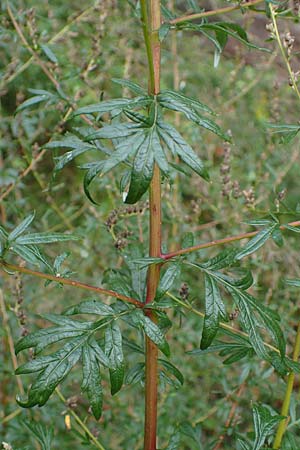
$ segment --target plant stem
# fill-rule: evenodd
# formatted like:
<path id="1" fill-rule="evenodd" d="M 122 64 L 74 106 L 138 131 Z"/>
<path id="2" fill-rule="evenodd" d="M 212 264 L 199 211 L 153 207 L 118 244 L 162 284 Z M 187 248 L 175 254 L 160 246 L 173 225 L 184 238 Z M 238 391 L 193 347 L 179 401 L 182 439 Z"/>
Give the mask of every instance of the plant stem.
<path id="1" fill-rule="evenodd" d="M 292 371 L 288 374 L 286 390 L 284 399 L 281 411 L 281 415 L 285 417 L 279 424 L 275 437 L 273 445 L 273 449 L 279 449 L 281 446 L 282 439 L 286 429 L 289 419 L 288 414 L 290 405 L 294 382 L 295 377 L 295 373 Z M 293 361 L 298 361 L 300 354 L 300 321 L 298 325 L 293 355 Z"/>
<path id="2" fill-rule="evenodd" d="M 290 76 L 290 80 L 299 100 L 300 100 L 300 93 L 297 84 L 296 80 L 295 75 L 291 67 L 286 51 L 285 51 L 280 37 L 276 19 L 276 13 L 274 5 L 270 5 L 270 10 L 272 22 L 276 39 L 281 52 L 288 71 Z"/>
<path id="3" fill-rule="evenodd" d="M 113 291 L 99 287 L 89 285 L 78 281 L 56 276 L 55 275 L 47 274 L 29 269 L 25 267 L 14 265 L 0 260 L 0 269 L 6 270 L 10 270 L 34 276 L 40 278 L 60 283 L 64 285 L 69 285 L 73 287 L 95 292 L 99 294 L 102 294 L 117 298 L 125 302 L 133 304 L 139 308 L 143 308 L 145 304 L 135 299 Z"/>
<path id="4" fill-rule="evenodd" d="M 255 232 L 250 232 L 224 238 L 217 240 L 211 241 L 207 243 L 200 244 L 165 254 L 161 254 L 160 257 L 166 260 L 168 260 L 174 257 L 182 255 L 191 253 L 199 250 L 232 242 L 244 239 L 248 239 L 255 236 L 260 231 L 253 231 Z M 288 225 L 296 227 L 300 226 L 300 221 L 289 222 Z M 285 230 L 285 226 L 283 225 L 279 227 L 281 230 Z"/>
<path id="5" fill-rule="evenodd" d="M 32 159 L 27 168 L 20 172 L 17 178 L 12 183 L 8 185 L 7 189 L 0 195 L 0 202 L 5 199 L 8 195 L 16 186 L 23 178 L 27 176 L 27 174 L 34 170 L 35 167 L 38 162 L 42 159 L 45 154 L 47 150 L 45 149 L 44 149 L 34 157 Z"/>
<path id="6" fill-rule="evenodd" d="M 161 23 L 160 0 L 140 0 L 144 36 L 147 53 L 149 72 L 149 93 L 155 95 L 159 93 L 160 89 L 160 43 L 158 33 Z M 144 450 L 156 450 L 157 416 L 158 374 L 157 368 L 158 350 L 156 345 L 146 336 L 145 377 L 145 414 L 144 437 Z M 153 177 L 150 185 L 149 200 L 150 221 L 149 252 L 149 257 L 160 257 L 161 253 L 161 183 L 160 170 L 155 163 Z M 154 299 L 159 281 L 160 271 L 160 265 L 151 265 L 148 270 L 146 303 L 151 303 Z M 145 312 L 151 320 L 155 320 L 154 312 L 150 310 Z"/>
<path id="7" fill-rule="evenodd" d="M 85 424 L 75 412 L 70 408 L 68 408 L 68 409 L 70 413 L 83 431 L 84 431 L 86 435 L 88 435 L 91 440 L 96 447 L 100 450 L 106 450 L 103 446 L 96 438 L 91 432 Z M 58 388 L 56 388 L 55 391 L 57 395 L 61 401 L 64 405 L 67 405 L 65 397 L 62 394 Z"/>
<path id="8" fill-rule="evenodd" d="M 225 7 L 223 8 L 219 8 L 211 11 L 207 11 L 199 13 L 188 15 L 171 20 L 169 23 L 173 25 L 184 22 L 192 20 L 201 19 L 199 18 L 207 17 L 230 12 L 236 10 L 244 8 L 248 8 L 256 5 L 257 4 L 261 3 L 265 0 L 255 0 L 245 3 L 239 3 L 238 5 Z"/>

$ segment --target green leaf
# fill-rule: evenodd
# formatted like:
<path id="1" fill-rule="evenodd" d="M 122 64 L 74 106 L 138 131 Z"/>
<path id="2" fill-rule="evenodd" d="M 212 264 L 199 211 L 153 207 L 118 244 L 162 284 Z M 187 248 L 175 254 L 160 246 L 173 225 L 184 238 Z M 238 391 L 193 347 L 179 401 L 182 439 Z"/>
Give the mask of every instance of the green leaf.
<path id="1" fill-rule="evenodd" d="M 269 332 L 276 343 L 282 357 L 285 355 L 285 339 L 279 324 L 280 317 L 273 311 L 259 302 L 255 298 L 245 291 L 252 283 L 252 277 L 247 270 L 243 277 L 236 279 L 222 273 L 214 271 L 206 268 L 206 264 L 199 265 L 194 263 L 190 263 L 192 266 L 197 267 L 212 278 L 218 283 L 222 285 L 231 295 L 240 313 L 239 316 L 247 333 L 249 334 L 250 341 L 257 355 L 270 362 L 270 357 L 265 347 L 260 331 L 261 325 Z"/>
<path id="2" fill-rule="evenodd" d="M 165 449 L 166 450 L 178 450 L 181 440 L 181 436 L 180 431 L 176 430 L 174 433 L 171 437 L 167 446 Z"/>
<path id="3" fill-rule="evenodd" d="M 184 248 L 188 248 L 194 246 L 194 236 L 192 232 L 188 232 L 184 234 L 182 239 L 182 243 L 181 247 Z"/>
<path id="4" fill-rule="evenodd" d="M 126 198 L 125 203 L 132 204 L 136 203 L 148 189 L 153 176 L 154 164 L 154 153 L 152 139 L 153 141 L 153 132 L 150 131 L 137 151 L 136 155 L 134 159 L 133 166 L 131 174 L 131 179 L 128 193 Z"/>
<path id="5" fill-rule="evenodd" d="M 205 315 L 200 348 L 203 350 L 210 346 L 213 340 L 217 333 L 219 326 L 219 321 L 223 320 L 227 321 L 227 316 L 226 309 L 221 297 L 219 289 L 216 283 L 212 277 L 206 274 L 205 277 Z"/>
<path id="6" fill-rule="evenodd" d="M 117 323 L 114 322 L 108 326 L 105 331 L 105 352 L 108 357 L 110 365 L 109 373 L 110 371 L 111 394 L 113 395 L 118 392 L 121 388 L 123 384 L 124 376 L 124 370 L 122 342 L 122 336 L 121 331 Z"/>
<path id="7" fill-rule="evenodd" d="M 103 303 L 98 300 L 92 299 L 81 302 L 74 306 L 68 307 L 64 312 L 65 315 L 88 314 L 92 314 L 102 316 L 110 316 L 114 315 L 114 311 L 110 306 Z"/>
<path id="8" fill-rule="evenodd" d="M 13 241 L 19 237 L 29 226 L 31 224 L 35 217 L 35 213 L 33 212 L 24 219 L 7 237 L 8 242 L 9 241 Z"/>
<path id="9" fill-rule="evenodd" d="M 300 233 L 300 227 L 293 226 L 288 224 L 282 226 L 284 227 L 284 228 L 297 233 Z"/>
<path id="10" fill-rule="evenodd" d="M 181 270 L 181 265 L 177 263 L 170 265 L 161 278 L 156 294 L 155 301 L 157 301 L 163 297 L 167 291 L 171 288 L 174 283 L 176 279 L 180 274 Z"/>
<path id="11" fill-rule="evenodd" d="M 67 376 L 76 363 L 77 363 L 81 357 L 83 364 L 83 380 L 82 389 L 86 391 L 94 414 L 96 418 L 100 417 L 102 401 L 102 390 L 100 384 L 100 379 L 99 364 L 109 368 L 110 364 L 109 359 L 94 338 L 95 333 L 110 325 L 111 319 L 106 318 L 95 322 L 91 322 L 75 321 L 66 316 L 51 314 L 44 314 L 44 318 L 56 324 L 56 326 L 43 329 L 22 338 L 16 345 L 16 352 L 29 348 L 34 348 L 36 354 L 39 353 L 47 347 L 54 344 L 67 339 L 67 342 L 58 350 L 45 356 L 39 356 L 17 368 L 16 374 L 39 373 L 29 389 L 27 400 L 18 398 L 18 403 L 24 407 L 31 407 L 37 405 L 41 406 L 45 404 L 54 390 Z"/>
<path id="12" fill-rule="evenodd" d="M 229 248 L 221 252 L 217 255 L 206 262 L 201 264 L 202 267 L 214 270 L 219 270 L 228 267 L 236 262 L 236 255 L 239 251 L 237 249 Z"/>
<path id="13" fill-rule="evenodd" d="M 101 416 L 102 412 L 103 396 L 103 392 L 101 384 L 101 379 L 100 368 L 98 360 L 94 352 L 92 347 L 87 344 L 83 346 L 82 353 L 82 368 L 83 376 L 81 388 L 83 392 L 86 392 L 89 400 L 94 417 L 98 420 Z"/>
<path id="14" fill-rule="evenodd" d="M 289 143 L 290 142 L 296 137 L 300 130 L 300 126 L 299 125 L 289 124 L 279 124 L 265 123 L 266 127 L 273 129 L 275 131 L 272 133 L 277 133 L 282 134 L 281 138 L 281 142 L 285 144 Z"/>
<path id="15" fill-rule="evenodd" d="M 16 114 L 32 106 L 42 102 L 52 100 L 56 100 L 57 96 L 47 91 L 39 90 L 40 94 L 32 97 L 25 101 L 20 105 L 19 105 L 16 110 Z"/>
<path id="16" fill-rule="evenodd" d="M 220 49 L 220 46 L 224 40 L 223 37 L 220 43 L 220 33 L 225 33 L 241 42 L 248 47 L 257 49 L 257 50 L 269 52 L 268 48 L 259 47 L 254 44 L 249 42 L 247 34 L 243 28 L 239 25 L 235 23 L 225 22 L 219 22 L 211 23 L 204 22 L 197 24 L 189 22 L 182 23 L 178 23 L 176 27 L 180 29 L 184 29 L 194 31 L 199 31 L 207 37 L 211 39 L 211 36 L 207 35 L 205 31 L 211 31 L 215 32 L 217 44 L 215 44 L 218 49 Z"/>
<path id="17" fill-rule="evenodd" d="M 19 237 L 14 241 L 19 245 L 26 245 L 43 244 L 59 242 L 63 242 L 71 240 L 77 240 L 81 239 L 80 237 L 72 234 L 52 233 L 45 232 L 43 233 L 33 233 L 25 235 Z"/>
<path id="18" fill-rule="evenodd" d="M 171 28 L 171 25 L 169 23 L 165 22 L 160 26 L 158 34 L 160 43 L 161 42 L 163 42 L 163 41 L 167 36 Z"/>
<path id="19" fill-rule="evenodd" d="M 127 88 L 133 92 L 139 95 L 144 96 L 146 93 L 146 91 L 139 85 L 127 79 L 114 78 L 110 79 L 115 83 L 120 85 L 125 88 Z"/>
<path id="20" fill-rule="evenodd" d="M 144 379 L 145 373 L 145 363 L 143 362 L 139 362 L 128 371 L 125 378 L 125 383 L 129 385 L 137 383 Z"/>
<path id="21" fill-rule="evenodd" d="M 54 436 L 54 431 L 53 427 L 48 425 L 46 426 L 43 424 L 39 422 L 40 423 L 33 422 L 35 421 L 24 420 L 22 422 L 30 433 L 33 435 L 40 445 L 41 446 L 41 450 L 51 450 L 52 448 L 52 443 Z"/>
<path id="22" fill-rule="evenodd" d="M 148 267 L 149 265 L 156 264 L 164 263 L 166 261 L 162 258 L 158 257 L 146 257 L 142 258 L 136 258 L 130 261 L 132 264 L 140 266 L 139 267 L 139 269 L 143 269 L 144 267 Z"/>
<path id="23" fill-rule="evenodd" d="M 243 221 L 243 223 L 254 226 L 265 226 L 263 227 L 271 226 L 275 222 L 269 219 L 253 219 L 251 220 L 247 220 Z"/>
<path id="24" fill-rule="evenodd" d="M 216 123 L 211 120 L 200 115 L 198 111 L 189 106 L 184 103 L 174 99 L 169 99 L 168 96 L 161 94 L 158 95 L 158 100 L 161 106 L 170 110 L 181 112 L 185 115 L 187 119 L 208 130 L 219 136 L 225 140 L 230 140 L 230 137 L 223 133 L 220 127 Z"/>
<path id="25" fill-rule="evenodd" d="M 274 229 L 274 230 L 271 236 L 271 237 L 277 246 L 281 248 L 284 245 L 283 236 L 278 224 L 278 226 Z"/>
<path id="26" fill-rule="evenodd" d="M 117 165 L 126 160 L 128 157 L 136 152 L 140 153 L 139 152 L 145 141 L 145 134 L 140 131 L 126 139 L 122 140 L 116 145 L 116 150 L 110 155 L 112 156 L 105 161 L 102 168 L 102 173 L 105 174 L 111 170 Z"/>
<path id="27" fill-rule="evenodd" d="M 97 147 L 88 143 L 83 141 L 76 136 L 72 135 L 67 135 L 67 137 L 59 141 L 52 141 L 46 144 L 44 148 L 49 149 L 71 148 L 71 150 L 67 152 L 63 155 L 59 157 L 55 157 L 55 171 L 61 170 L 65 165 L 72 161 L 78 156 L 88 151 L 94 150 L 98 150 Z"/>
<path id="28" fill-rule="evenodd" d="M 105 125 L 101 129 L 90 134 L 86 136 L 85 140 L 87 141 L 99 139 L 112 139 L 126 137 L 130 136 L 136 133 L 142 129 L 142 127 L 134 123 L 117 123 L 119 124 Z"/>
<path id="29" fill-rule="evenodd" d="M 84 335 L 84 334 L 93 329 L 93 323 L 89 322 L 75 321 L 63 316 L 49 314 L 42 316 L 47 319 L 61 326 L 50 327 L 36 331 L 20 339 L 15 346 L 15 350 L 16 354 L 25 349 L 34 347 L 37 354 L 46 347 L 61 340 Z"/>
<path id="30" fill-rule="evenodd" d="M 167 146 L 173 154 L 177 155 L 194 171 L 199 175 L 208 181 L 209 176 L 207 171 L 202 161 L 196 154 L 190 146 L 185 141 L 175 128 L 163 122 L 158 122 L 158 131 L 161 137 Z"/>
<path id="31" fill-rule="evenodd" d="M 103 166 L 105 161 L 101 161 L 99 162 L 95 162 L 87 164 L 83 167 L 81 168 L 88 169 L 84 177 L 83 184 L 85 194 L 87 197 L 93 204 L 98 205 L 98 204 L 92 197 L 90 193 L 89 187 L 92 182 L 97 176 L 98 174 L 102 172 Z"/>
<path id="32" fill-rule="evenodd" d="M 197 100 L 184 95 L 180 92 L 167 89 L 163 90 L 162 90 L 158 96 L 158 101 L 165 101 L 170 102 L 175 101 L 181 104 L 183 108 L 186 107 L 191 108 L 189 109 L 199 110 L 210 114 L 214 114 L 213 110 L 205 104 Z"/>
<path id="33" fill-rule="evenodd" d="M 153 97 L 146 95 L 141 96 L 132 99 L 122 98 L 105 101 L 80 108 L 73 112 L 72 117 L 83 114 L 90 114 L 97 113 L 101 116 L 105 113 L 109 113 L 115 110 L 133 109 L 136 108 L 140 109 L 149 106 L 153 101 Z"/>
<path id="34" fill-rule="evenodd" d="M 269 227 L 264 229 L 255 235 L 245 246 L 236 256 L 236 259 L 239 260 L 253 253 L 263 246 L 267 240 L 271 237 L 273 233 L 278 226 L 278 224 L 277 223 L 273 223 L 273 225 Z"/>
<path id="35" fill-rule="evenodd" d="M 145 333 L 157 346 L 168 358 L 170 355 L 170 350 L 169 345 L 163 333 L 159 327 L 148 317 L 144 315 L 141 311 L 137 311 L 136 314 L 138 321 L 138 322 L 143 329 Z"/>
<path id="36" fill-rule="evenodd" d="M 42 407 L 47 401 L 55 389 L 63 380 L 81 357 L 81 347 L 87 338 L 80 336 L 65 344 L 62 349 L 56 352 L 51 357 L 42 357 L 41 362 L 45 364 L 40 368 L 41 372 L 31 386 L 29 391 L 27 400 L 17 397 L 17 403 L 21 406 L 27 408 L 37 405 Z M 27 371 L 23 372 L 22 366 L 17 369 L 16 374 L 28 373 Z M 41 358 L 37 358 L 38 361 Z"/>
<path id="37" fill-rule="evenodd" d="M 26 261 L 32 264 L 37 265 L 44 264 L 51 272 L 52 268 L 50 264 L 49 264 L 47 260 L 37 247 L 33 245 L 30 246 L 26 245 L 18 245 L 16 242 L 8 249 L 19 256 Z"/>
<path id="38" fill-rule="evenodd" d="M 241 449 L 242 450 L 252 450 L 252 448 L 250 444 L 246 440 L 242 439 L 238 439 L 238 441 L 237 441 Z"/>
<path id="39" fill-rule="evenodd" d="M 168 176 L 168 171 L 169 173 L 168 166 L 168 161 L 166 157 L 165 153 L 160 141 L 159 136 L 155 128 L 153 131 L 153 135 L 152 144 L 154 151 L 154 158 L 162 172 L 165 176 Z"/>
<path id="40" fill-rule="evenodd" d="M 253 417 L 255 433 L 255 440 L 253 446 L 253 450 L 260 450 L 264 445 L 266 437 L 272 434 L 274 427 L 285 417 L 278 415 L 273 415 L 268 408 L 262 405 L 253 405 Z"/>
<path id="41" fill-rule="evenodd" d="M 56 56 L 49 46 L 48 46 L 44 44 L 40 44 L 40 46 L 43 52 L 47 57 L 50 61 L 56 64 L 58 63 L 58 60 Z"/>
<path id="42" fill-rule="evenodd" d="M 283 334 L 278 324 L 278 319 L 276 320 L 273 315 L 271 310 L 258 302 L 257 300 L 248 293 L 229 288 L 235 302 L 240 311 L 240 315 L 241 319 L 256 353 L 261 357 L 268 360 L 268 355 L 264 346 L 263 340 L 258 331 L 257 324 L 257 320 L 254 315 L 255 311 L 264 324 L 267 329 L 275 340 L 282 356 L 285 354 L 285 342 Z"/>
<path id="43" fill-rule="evenodd" d="M 184 383 L 184 377 L 183 375 L 178 368 L 174 366 L 171 362 L 160 358 L 158 358 L 159 363 L 164 369 L 175 377 L 179 382 L 182 386 Z"/>
<path id="44" fill-rule="evenodd" d="M 290 285 L 288 286 L 300 287 L 300 279 L 286 279 L 285 282 L 285 284 Z"/>

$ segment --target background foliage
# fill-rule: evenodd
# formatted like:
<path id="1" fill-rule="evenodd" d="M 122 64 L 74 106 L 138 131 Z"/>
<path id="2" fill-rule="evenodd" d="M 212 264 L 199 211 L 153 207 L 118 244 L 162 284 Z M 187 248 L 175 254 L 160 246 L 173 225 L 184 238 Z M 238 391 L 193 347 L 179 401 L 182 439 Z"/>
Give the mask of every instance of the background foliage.
<path id="1" fill-rule="evenodd" d="M 30 227 L 31 232 L 73 232 L 82 239 L 43 247 L 50 261 L 61 255 L 56 261 L 56 273 L 95 285 L 105 284 L 110 288 L 121 282 L 117 270 L 126 278 L 131 269 L 126 262 L 129 254 L 136 258 L 143 257 L 147 249 L 148 205 L 144 198 L 136 205 L 124 205 L 118 169 L 104 177 L 94 179 L 90 192 L 97 204 L 93 204 L 84 196 L 83 181 L 85 173 L 80 167 L 93 161 L 93 155 L 86 152 L 65 166 L 64 171 L 52 171 L 63 153 L 58 149 L 44 148 L 48 142 L 58 140 L 72 129 L 68 118 L 74 108 L 122 96 L 133 97 L 127 87 L 113 82 L 111 78 L 129 78 L 146 88 L 147 70 L 144 45 L 135 3 L 109 0 L 89 5 L 82 11 L 82 2 L 37 2 L 28 0 L 10 3 L 11 11 L 30 46 L 39 57 L 40 63 L 34 61 L 16 29 L 4 3 L 1 7 L 1 79 L 0 216 L 1 226 L 10 231 L 34 210 L 36 216 Z M 195 242 L 205 242 L 253 230 L 245 221 L 268 216 L 271 210 L 284 223 L 294 220 L 299 210 L 298 175 L 299 141 L 281 138 L 266 123 L 297 123 L 296 111 L 299 106 L 279 57 L 277 47 L 265 26 L 269 19 L 258 19 L 254 11 L 244 15 L 232 13 L 247 30 L 250 41 L 271 51 L 267 52 L 250 49 L 230 38 L 217 66 L 213 44 L 194 30 L 177 32 L 177 49 L 171 34 L 165 38 L 162 59 L 162 89 L 173 88 L 208 105 L 217 113 L 216 122 L 232 136 L 232 143 L 226 143 L 208 131 L 197 127 L 170 112 L 165 113 L 169 122 L 174 122 L 207 165 L 212 182 L 208 183 L 196 175 L 173 172 L 163 194 L 164 240 L 168 249 L 175 250 L 185 236 L 185 247 L 193 231 Z M 80 291 L 52 283 L 48 285 L 29 276 L 1 272 L 2 311 L 1 394 L 1 439 L 14 449 L 37 448 L 92 448 L 91 437 L 71 414 L 75 412 L 106 449 L 126 448 L 140 449 L 142 445 L 141 431 L 143 420 L 142 355 L 132 345 L 142 343 L 135 330 L 122 324 L 125 359 L 125 386 L 113 399 L 109 392 L 109 373 L 103 373 L 104 404 L 99 426 L 92 415 L 85 397 L 80 394 L 81 370 L 76 368 L 71 381 L 61 387 L 68 406 L 55 394 L 44 409 L 20 410 L 14 400 L 22 385 L 14 378 L 9 336 L 16 342 L 23 335 L 50 324 L 40 314 L 58 313 L 88 297 Z M 181 371 L 184 378 L 165 363 L 160 375 L 159 424 L 160 447 L 174 448 L 180 436 L 182 449 L 213 449 L 221 435 L 221 448 L 232 449 L 241 435 L 254 440 L 252 404 L 258 402 L 280 411 L 285 385 L 271 365 L 250 353 L 243 361 L 228 366 L 215 352 L 186 353 L 199 348 L 203 319 L 179 309 L 172 311 L 173 328 L 167 336 L 172 352 L 171 362 Z M 281 316 L 287 344 L 287 353 L 291 354 L 299 312 L 298 290 L 284 283 L 284 279 L 300 277 L 297 233 L 286 230 L 282 249 L 272 240 L 247 258 L 247 267 L 253 271 L 254 283 L 249 292 L 262 300 Z M 181 277 L 173 283 L 172 293 L 184 301 L 188 298 L 196 309 L 204 311 L 204 282 L 200 272 L 183 265 Z M 290 408 L 291 416 L 284 449 L 299 449 L 299 389 L 295 389 Z M 239 328 L 238 314 L 229 296 L 224 294 L 232 326 Z M 191 12 L 198 2 L 189 1 L 174 4 L 177 13 Z M 200 255 L 203 261 L 217 254 L 215 249 L 204 249 Z M 271 412 L 254 406 L 254 417 Z M 42 69 L 41 65 L 60 83 L 60 90 Z M 19 363 L 25 363 L 26 357 L 21 354 Z M 22 262 L 15 255 L 11 260 Z"/>

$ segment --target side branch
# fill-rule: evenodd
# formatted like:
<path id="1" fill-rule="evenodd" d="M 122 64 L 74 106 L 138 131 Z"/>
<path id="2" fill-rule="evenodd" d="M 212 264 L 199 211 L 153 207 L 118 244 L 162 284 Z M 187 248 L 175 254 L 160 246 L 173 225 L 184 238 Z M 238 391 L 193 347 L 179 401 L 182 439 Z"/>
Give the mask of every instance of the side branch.
<path id="1" fill-rule="evenodd" d="M 160 255 L 162 259 L 168 260 L 174 257 L 179 256 L 186 254 L 192 253 L 192 252 L 215 246 L 226 244 L 230 242 L 238 241 L 244 239 L 248 239 L 257 235 L 260 231 L 255 231 L 253 232 L 249 232 L 234 236 L 224 238 L 197 245 L 172 252 L 165 254 Z M 300 226 L 300 221 L 296 221 L 288 223 L 288 225 L 296 227 Z M 279 229 L 283 230 L 286 228 L 282 225 Z"/>
<path id="2" fill-rule="evenodd" d="M 64 278 L 32 270 L 25 267 L 20 266 L 7 263 L 3 261 L 0 261 L 0 268 L 3 270 L 10 270 L 34 276 L 40 278 L 48 280 L 57 282 L 65 285 L 69 285 L 78 288 L 106 295 L 117 298 L 125 302 L 130 303 L 134 305 L 139 308 L 144 308 L 144 304 L 138 300 L 110 290 L 90 285 L 74 280 Z"/>
<path id="3" fill-rule="evenodd" d="M 244 3 L 240 3 L 236 5 L 203 12 L 194 14 L 188 15 L 174 19 L 168 22 L 172 25 L 174 25 L 188 21 L 195 20 L 201 18 L 227 13 L 236 10 L 243 8 L 248 8 L 255 5 L 263 2 L 265 0 L 255 0 L 248 2 Z"/>

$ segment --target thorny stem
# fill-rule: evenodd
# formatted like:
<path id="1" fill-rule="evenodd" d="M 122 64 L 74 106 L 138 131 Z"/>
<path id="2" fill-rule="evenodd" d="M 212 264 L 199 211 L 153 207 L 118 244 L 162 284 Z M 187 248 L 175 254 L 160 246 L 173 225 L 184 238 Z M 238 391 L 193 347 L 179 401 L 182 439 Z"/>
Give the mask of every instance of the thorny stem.
<path id="1" fill-rule="evenodd" d="M 155 95 L 159 93 L 160 89 L 160 43 L 158 33 L 161 23 L 160 0 L 141 0 L 141 16 L 143 27 L 144 38 L 147 52 L 149 71 L 149 93 Z M 155 344 L 146 336 L 145 386 L 145 414 L 144 437 L 144 450 L 156 450 L 157 416 L 158 374 L 158 350 Z M 153 177 L 150 185 L 149 200 L 150 222 L 149 251 L 149 257 L 160 257 L 161 251 L 161 180 L 159 167 L 155 163 Z M 160 265 L 151 265 L 148 270 L 146 304 L 154 300 L 159 281 L 160 271 Z M 155 316 L 153 311 L 149 310 L 146 313 L 151 320 L 155 320 Z"/>
<path id="2" fill-rule="evenodd" d="M 194 308 L 189 304 L 178 298 L 169 292 L 166 292 L 166 295 L 170 298 L 175 302 L 180 305 L 186 309 L 203 318 L 206 317 L 204 313 Z M 247 338 L 249 338 L 248 334 L 225 323 L 221 322 L 219 322 L 219 327 L 223 329 L 228 330 L 233 333 L 240 336 Z M 270 344 L 266 342 L 263 342 L 264 345 L 273 351 L 280 353 L 278 349 Z"/>
<path id="3" fill-rule="evenodd" d="M 202 18 L 230 12 L 236 10 L 251 7 L 263 2 L 265 0 L 255 0 L 245 3 L 240 3 L 234 6 L 230 6 L 222 8 L 219 8 L 211 11 L 207 11 L 189 15 L 184 16 L 174 19 L 169 22 L 170 24 L 174 25 L 188 21 L 195 20 Z"/>
<path id="4" fill-rule="evenodd" d="M 97 448 L 101 450 L 106 450 L 103 446 L 96 438 L 91 432 L 85 424 L 75 412 L 75 411 L 70 408 L 67 408 L 69 412 L 84 432 L 88 435 L 90 439 Z M 67 405 L 66 400 L 61 391 L 57 388 L 54 390 L 61 401 L 65 405 Z"/>
<path id="5" fill-rule="evenodd" d="M 270 11 L 275 34 L 277 42 L 281 52 L 288 71 L 289 73 L 291 82 L 294 89 L 297 95 L 299 100 L 300 100 L 300 94 L 296 81 L 294 73 L 292 70 L 289 60 L 285 51 L 280 37 L 276 19 L 276 13 L 275 8 L 271 3 L 270 6 Z"/>
<path id="6" fill-rule="evenodd" d="M 286 429 L 289 419 L 288 415 L 291 399 L 293 388 L 295 378 L 295 374 L 292 370 L 288 375 L 285 395 L 281 411 L 281 415 L 285 417 L 279 424 L 275 437 L 273 445 L 273 449 L 279 449 L 281 446 L 282 439 Z M 293 355 L 293 361 L 298 361 L 300 354 L 300 321 L 298 325 Z"/>
<path id="7" fill-rule="evenodd" d="M 240 234 L 241 235 L 232 236 L 216 240 L 186 248 L 165 254 L 159 256 L 165 260 L 168 260 L 174 257 L 182 255 L 191 253 L 195 251 L 220 245 L 226 244 L 231 242 L 238 241 L 244 239 L 248 239 L 255 236 L 260 231 L 251 232 Z M 296 227 L 300 226 L 300 221 L 289 222 L 288 225 Z M 285 230 L 285 226 L 284 225 L 280 226 L 280 230 Z"/>
<path id="8" fill-rule="evenodd" d="M 20 272 L 40 278 L 60 283 L 64 285 L 69 285 L 78 288 L 106 295 L 117 298 L 125 302 L 130 303 L 134 305 L 139 308 L 143 308 L 145 304 L 135 299 L 113 291 L 99 287 L 94 286 L 83 283 L 78 281 L 56 276 L 49 274 L 41 273 L 43 272 L 34 271 L 25 267 L 20 266 L 11 264 L 0 260 L 0 269 L 4 270 Z"/>

